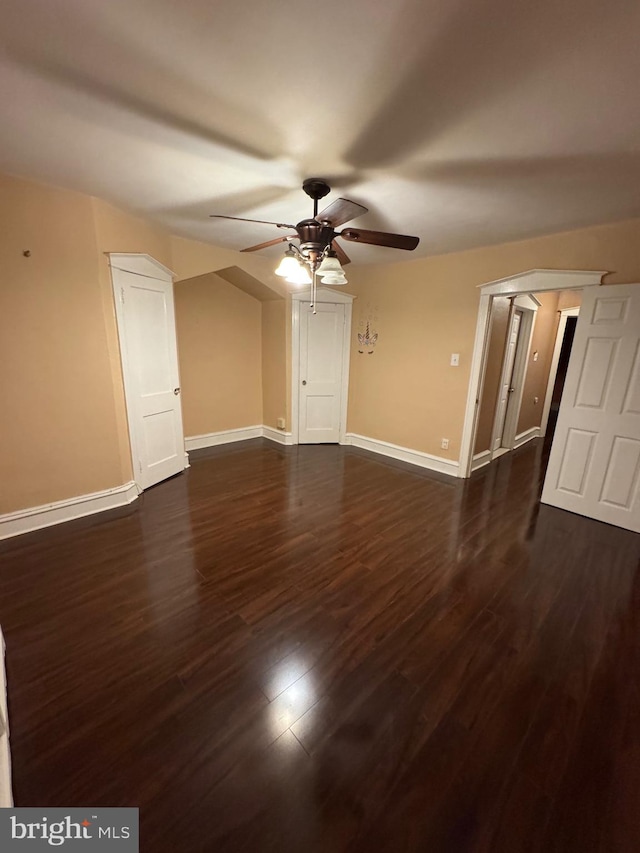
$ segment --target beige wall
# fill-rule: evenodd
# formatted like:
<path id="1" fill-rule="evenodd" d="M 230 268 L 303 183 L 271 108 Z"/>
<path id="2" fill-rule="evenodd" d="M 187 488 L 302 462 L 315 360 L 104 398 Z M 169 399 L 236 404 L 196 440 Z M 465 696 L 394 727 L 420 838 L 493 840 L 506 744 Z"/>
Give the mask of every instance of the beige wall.
<path id="1" fill-rule="evenodd" d="M 284 418 L 287 430 L 291 427 L 287 409 L 287 401 L 290 391 L 287 385 L 287 362 L 288 358 L 287 341 L 287 330 L 290 308 L 285 300 L 262 303 L 262 378 L 263 424 L 277 429 L 277 418 Z"/>
<path id="2" fill-rule="evenodd" d="M 254 274 L 273 273 L 271 262 L 171 236 L 160 227 L 122 211 L 101 200 L 17 178 L 0 175 L 0 356 L 3 366 L 0 430 L 0 514 L 117 487 L 132 478 L 127 422 L 114 306 L 106 252 L 145 253 L 180 273 L 238 265 Z M 261 376 L 262 303 L 213 275 L 214 287 L 178 285 L 179 320 L 183 327 L 181 361 L 183 379 L 186 434 L 196 434 L 262 423 L 263 385 Z M 266 398 L 281 410 L 282 384 L 277 381 L 278 366 L 272 365 Z M 267 321 L 267 329 L 273 329 L 267 351 L 268 357 L 277 352 L 281 325 Z M 273 287 L 283 287 L 277 277 Z"/>
<path id="3" fill-rule="evenodd" d="M 281 296 L 287 297 L 287 288 L 282 279 L 274 274 L 275 264 L 273 260 L 252 254 L 227 249 L 171 235 L 170 240 L 172 261 L 170 266 L 176 275 L 177 281 L 192 278 L 214 271 L 236 266 L 258 279 Z"/>
<path id="4" fill-rule="evenodd" d="M 375 267 L 369 265 L 349 270 L 349 292 L 355 294 L 348 422 L 348 430 L 454 460 L 458 459 L 479 300 L 478 285 L 534 268 L 612 270 L 607 283 L 640 281 L 640 219 L 493 247 Z M 376 312 L 379 342 L 372 356 L 357 355 L 356 337 L 359 321 Z M 449 367 L 450 354 L 460 352 L 460 368 Z M 449 450 L 441 450 L 440 440 L 449 437 Z"/>
<path id="5" fill-rule="evenodd" d="M 104 316 L 104 295 L 99 282 L 97 245 L 90 197 L 0 175 L 0 361 L 2 365 L 0 441 L 0 514 L 117 486 L 123 482 L 116 415 L 113 402 L 112 370 Z M 31 257 L 22 256 L 27 249 Z"/>
<path id="6" fill-rule="evenodd" d="M 581 307 L 582 299 L 582 292 L 580 291 L 567 290 L 559 292 L 558 297 L 557 311 L 559 312 L 571 308 Z"/>
<path id="7" fill-rule="evenodd" d="M 266 305 L 229 284 L 213 272 L 176 283 L 174 289 L 184 428 L 186 437 L 262 424 L 262 306 Z"/>

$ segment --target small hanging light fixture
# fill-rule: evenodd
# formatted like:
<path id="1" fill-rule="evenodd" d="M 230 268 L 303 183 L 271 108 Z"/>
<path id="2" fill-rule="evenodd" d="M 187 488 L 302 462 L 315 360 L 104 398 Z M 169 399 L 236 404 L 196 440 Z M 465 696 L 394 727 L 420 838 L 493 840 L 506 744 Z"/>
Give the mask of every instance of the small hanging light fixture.
<path id="1" fill-rule="evenodd" d="M 296 263 L 296 270 L 292 269 L 285 279 L 287 282 L 298 285 L 305 285 L 313 283 L 311 277 L 305 266 L 297 262 Z"/>
<path id="2" fill-rule="evenodd" d="M 325 274 L 321 282 L 326 285 L 344 285 L 348 283 L 346 277 L 343 272 L 330 272 L 332 273 Z"/>
<path id="3" fill-rule="evenodd" d="M 276 275 L 286 278 L 292 275 L 295 275 L 300 268 L 300 263 L 292 247 L 289 247 L 275 272 Z"/>
<path id="4" fill-rule="evenodd" d="M 327 276 L 341 275 L 344 279 L 344 271 L 338 259 L 337 254 L 333 249 L 327 248 L 323 258 L 317 270 L 317 274 L 323 279 Z M 344 282 L 346 284 L 346 277 Z"/>

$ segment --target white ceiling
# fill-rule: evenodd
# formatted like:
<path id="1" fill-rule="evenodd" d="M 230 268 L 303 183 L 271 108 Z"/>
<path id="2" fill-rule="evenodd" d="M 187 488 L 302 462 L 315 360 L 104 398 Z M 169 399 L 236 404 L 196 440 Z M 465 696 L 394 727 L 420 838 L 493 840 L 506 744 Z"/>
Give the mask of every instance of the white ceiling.
<path id="1" fill-rule="evenodd" d="M 371 211 L 352 225 L 418 235 L 422 241 L 413 256 L 447 252 L 640 215 L 640 4 L 635 0 L 381 0 L 330 0 L 276 4 L 255 0 L 3 0 L 0 30 L 0 170 L 91 193 L 154 219 L 175 233 L 237 249 L 283 234 L 267 226 L 210 220 L 209 212 L 295 222 L 312 214 L 311 202 L 300 188 L 303 177 L 329 177 L 333 190 L 325 204 L 342 195 L 367 205 Z M 413 257 L 404 251 L 343 244 L 355 262 L 393 261 Z"/>

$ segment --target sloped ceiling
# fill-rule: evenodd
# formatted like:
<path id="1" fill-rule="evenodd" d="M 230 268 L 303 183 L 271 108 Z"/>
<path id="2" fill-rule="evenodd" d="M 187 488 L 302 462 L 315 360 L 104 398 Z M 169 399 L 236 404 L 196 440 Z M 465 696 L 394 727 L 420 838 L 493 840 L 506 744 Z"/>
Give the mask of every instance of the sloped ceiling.
<path id="1" fill-rule="evenodd" d="M 210 212 L 296 223 L 311 213 L 310 201 L 299 188 L 304 177 L 327 177 L 334 188 L 326 203 L 341 195 L 365 204 L 371 210 L 353 225 L 417 235 L 422 241 L 416 253 L 347 244 L 354 262 L 389 261 L 468 248 L 640 215 L 640 49 L 640 3 L 627 0 L 607 3 L 597 0 L 351 0 L 278 4 L 255 0 L 4 0 L 0 33 L 0 169 L 93 194 L 158 221 L 175 233 L 236 249 L 279 236 L 268 226 L 211 221 Z M 266 251 L 276 259 L 281 247 Z"/>

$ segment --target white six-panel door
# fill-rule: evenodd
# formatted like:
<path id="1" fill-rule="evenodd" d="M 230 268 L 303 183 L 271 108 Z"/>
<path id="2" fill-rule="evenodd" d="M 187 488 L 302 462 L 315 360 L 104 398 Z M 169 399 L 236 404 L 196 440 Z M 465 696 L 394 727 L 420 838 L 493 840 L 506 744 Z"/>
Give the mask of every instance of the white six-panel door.
<path id="1" fill-rule="evenodd" d="M 543 502 L 640 533 L 640 285 L 616 285 L 588 288 L 584 292 L 542 496 Z"/>
<path id="2" fill-rule="evenodd" d="M 343 382 L 343 349 L 345 329 L 345 304 L 317 302 L 315 315 L 307 301 L 300 304 L 299 443 L 338 443 L 340 436 L 340 430 Z"/>
<path id="3" fill-rule="evenodd" d="M 114 267 L 112 260 L 112 276 L 122 359 L 135 481 L 144 489 L 180 472 L 185 468 L 185 459 L 174 312 L 173 284 L 170 274 L 163 274 L 160 267 L 156 276 L 138 274 Z"/>

